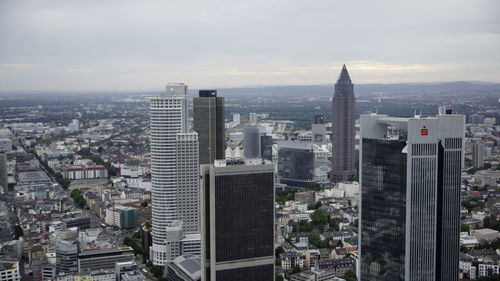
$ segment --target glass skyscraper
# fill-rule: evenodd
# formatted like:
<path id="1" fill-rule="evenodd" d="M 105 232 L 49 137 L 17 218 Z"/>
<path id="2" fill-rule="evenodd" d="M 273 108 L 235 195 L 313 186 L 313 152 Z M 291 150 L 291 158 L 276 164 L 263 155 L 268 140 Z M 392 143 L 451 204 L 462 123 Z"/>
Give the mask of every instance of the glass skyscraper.
<path id="1" fill-rule="evenodd" d="M 349 74 L 345 65 L 343 67 L 335 86 L 335 92 L 332 101 L 332 164 L 331 181 L 336 182 L 348 180 L 355 175 L 356 154 L 355 153 L 355 127 L 356 113 L 355 104 L 354 87 L 351 81 Z"/>
<path id="2" fill-rule="evenodd" d="M 397 118 L 374 114 L 361 116 L 360 182 L 361 188 L 359 223 L 360 280 L 365 281 L 414 280 L 431 281 L 458 280 L 459 270 L 460 203 L 461 171 L 463 163 L 464 115 L 445 114 L 434 117 L 418 116 L 411 118 Z"/>

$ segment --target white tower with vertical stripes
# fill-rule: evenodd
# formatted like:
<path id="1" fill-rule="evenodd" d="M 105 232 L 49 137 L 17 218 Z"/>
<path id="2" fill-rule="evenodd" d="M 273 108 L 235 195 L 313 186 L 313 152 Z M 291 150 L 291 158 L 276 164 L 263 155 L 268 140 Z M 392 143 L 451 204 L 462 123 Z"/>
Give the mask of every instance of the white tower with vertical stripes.
<path id="1" fill-rule="evenodd" d="M 198 176 L 199 172 L 198 153 L 198 134 L 193 132 L 188 132 L 187 117 L 187 85 L 180 84 L 168 84 L 165 93 L 160 95 L 147 97 L 150 101 L 150 132 L 152 191 L 152 232 L 153 244 L 150 250 L 150 257 L 155 265 L 163 265 L 171 261 L 176 257 L 182 254 L 182 240 L 186 235 L 199 233 L 198 190 Z"/>

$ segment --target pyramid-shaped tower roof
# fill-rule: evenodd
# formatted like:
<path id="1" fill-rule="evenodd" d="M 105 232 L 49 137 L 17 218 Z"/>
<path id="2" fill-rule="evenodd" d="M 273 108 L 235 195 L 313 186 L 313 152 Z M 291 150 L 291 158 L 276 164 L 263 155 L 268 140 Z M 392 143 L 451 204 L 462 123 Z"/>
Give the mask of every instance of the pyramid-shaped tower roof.
<path id="1" fill-rule="evenodd" d="M 352 83 L 348 72 L 345 63 L 342 68 L 341 72 L 337 81 L 337 83 Z"/>

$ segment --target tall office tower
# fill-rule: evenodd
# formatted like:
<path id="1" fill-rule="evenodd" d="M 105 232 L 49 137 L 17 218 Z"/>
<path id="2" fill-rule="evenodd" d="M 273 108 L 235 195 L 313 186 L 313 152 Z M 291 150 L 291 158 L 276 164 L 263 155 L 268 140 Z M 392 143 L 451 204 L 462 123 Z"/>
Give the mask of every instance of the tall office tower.
<path id="1" fill-rule="evenodd" d="M 0 148 L 0 195 L 2 191 L 1 187 L 2 189 L 3 187 L 3 192 L 7 192 L 8 190 L 8 181 L 7 162 L 7 157 L 6 150 Z"/>
<path id="2" fill-rule="evenodd" d="M 152 246 L 150 250 L 150 256 L 154 264 L 161 265 L 171 261 L 185 250 L 182 244 L 185 240 L 185 235 L 194 235 L 199 233 L 198 202 L 198 176 L 199 172 L 198 139 L 197 133 L 188 132 L 187 125 L 187 106 L 186 102 L 187 86 L 183 84 L 168 84 L 166 93 L 160 95 L 147 97 L 150 101 L 150 127 L 152 194 Z M 193 244 L 193 237 L 189 237 L 189 243 Z"/>
<path id="3" fill-rule="evenodd" d="M 272 149 L 273 141 L 272 136 L 268 136 L 264 133 L 262 133 L 260 127 L 247 125 L 244 129 L 244 158 L 262 158 L 265 160 L 272 161 Z"/>
<path id="4" fill-rule="evenodd" d="M 326 140 L 326 125 L 324 121 L 324 116 L 322 115 L 318 115 L 314 116 L 314 121 L 312 125 L 312 138 L 313 142 L 317 144 L 321 144 L 325 142 Z"/>
<path id="5" fill-rule="evenodd" d="M 461 172 L 463 161 L 464 125 L 465 120 L 463 115 L 446 114 L 433 117 L 396 118 L 382 115 L 373 114 L 361 116 L 360 181 L 361 191 L 359 220 L 360 281 L 398 280 L 445 281 L 458 280 L 459 272 L 460 206 Z"/>
<path id="6" fill-rule="evenodd" d="M 217 159 L 224 159 L 225 155 L 225 124 L 224 97 L 217 97 L 217 90 L 199 90 L 199 97 L 193 98 L 193 130 L 198 133 L 199 143 L 199 164 L 213 164 L 213 161 Z"/>
<path id="7" fill-rule="evenodd" d="M 261 143 L 260 135 L 261 137 L 260 128 L 257 126 L 250 126 L 248 125 L 244 127 L 244 156 L 247 158 L 256 158 L 260 157 Z"/>
<path id="8" fill-rule="evenodd" d="M 274 281 L 274 164 L 262 164 L 262 159 L 247 159 L 245 164 L 228 165 L 224 160 L 218 161 L 213 165 L 201 165 L 201 192 L 200 197 L 202 240 L 202 257 L 201 261 L 202 275 L 202 281 Z"/>
<path id="9" fill-rule="evenodd" d="M 355 119 L 356 115 L 355 104 L 355 97 L 352 83 L 345 65 L 344 64 L 342 70 L 335 86 L 335 93 L 332 102 L 332 164 L 331 181 L 336 182 L 349 180 L 356 173 L 355 168 L 356 157 L 355 150 Z"/>
<path id="10" fill-rule="evenodd" d="M 472 146 L 472 151 L 473 157 L 472 161 L 473 167 L 478 168 L 482 168 L 484 165 L 485 147 L 484 143 L 473 143 Z"/>

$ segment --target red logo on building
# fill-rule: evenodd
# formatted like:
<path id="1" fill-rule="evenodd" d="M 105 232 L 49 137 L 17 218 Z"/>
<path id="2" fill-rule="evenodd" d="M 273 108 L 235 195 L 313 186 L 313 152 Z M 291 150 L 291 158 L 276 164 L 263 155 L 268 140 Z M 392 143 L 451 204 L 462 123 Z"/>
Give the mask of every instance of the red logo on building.
<path id="1" fill-rule="evenodd" d="M 421 130 L 421 135 L 423 136 L 427 136 L 429 132 L 429 131 L 426 126 L 423 126 Z"/>

